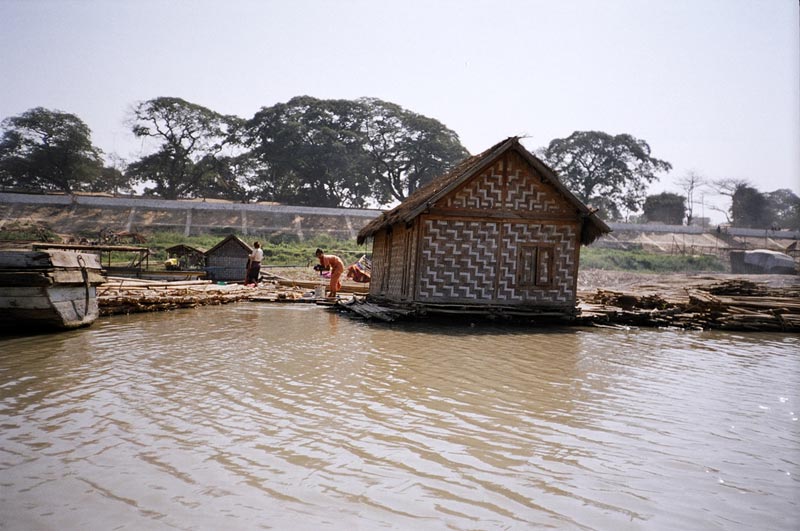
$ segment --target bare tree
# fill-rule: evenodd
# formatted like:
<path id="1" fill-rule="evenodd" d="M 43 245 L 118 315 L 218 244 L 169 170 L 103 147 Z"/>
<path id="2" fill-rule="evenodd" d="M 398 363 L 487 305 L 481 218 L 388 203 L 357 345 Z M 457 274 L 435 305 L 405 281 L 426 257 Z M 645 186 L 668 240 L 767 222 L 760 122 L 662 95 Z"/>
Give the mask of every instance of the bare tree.
<path id="1" fill-rule="evenodd" d="M 694 218 L 693 209 L 695 203 L 694 198 L 695 193 L 701 190 L 707 184 L 704 178 L 693 170 L 691 170 L 686 173 L 684 177 L 678 179 L 676 182 L 685 193 L 686 205 L 686 222 L 687 226 L 691 226 Z"/>

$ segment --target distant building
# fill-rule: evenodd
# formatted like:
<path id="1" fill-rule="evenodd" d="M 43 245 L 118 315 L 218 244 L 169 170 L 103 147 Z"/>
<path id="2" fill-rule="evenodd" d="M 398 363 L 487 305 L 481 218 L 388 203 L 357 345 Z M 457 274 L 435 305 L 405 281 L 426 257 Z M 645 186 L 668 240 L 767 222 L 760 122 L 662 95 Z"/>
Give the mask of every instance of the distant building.
<path id="1" fill-rule="evenodd" d="M 367 224 L 358 235 L 359 244 L 372 239 L 372 278 L 368 299 L 373 302 L 410 308 L 418 312 L 543 315 L 571 315 L 575 313 L 580 246 L 589 244 L 611 229 L 564 187 L 550 168 L 524 148 L 516 137 L 512 137 L 475 156 L 468 158 L 451 171 L 418 190 L 401 204 Z"/>

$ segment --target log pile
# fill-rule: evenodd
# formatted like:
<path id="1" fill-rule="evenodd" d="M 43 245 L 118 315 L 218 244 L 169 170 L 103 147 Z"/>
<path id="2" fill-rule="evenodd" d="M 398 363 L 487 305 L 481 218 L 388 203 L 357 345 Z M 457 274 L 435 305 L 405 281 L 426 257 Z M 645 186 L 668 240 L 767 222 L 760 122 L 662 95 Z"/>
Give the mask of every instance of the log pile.
<path id="1" fill-rule="evenodd" d="M 97 287 L 97 298 L 101 315 L 125 314 L 141 312 L 162 311 L 206 305 L 223 304 L 248 299 L 253 296 L 254 289 L 236 284 L 215 284 L 208 280 L 167 282 L 151 281 L 119 277 L 109 277 L 105 283 Z"/>
<path id="2" fill-rule="evenodd" d="M 583 294 L 579 301 L 579 324 L 672 327 L 703 330 L 707 329 L 800 332 L 800 289 L 796 286 L 776 288 L 741 279 L 733 279 L 709 284 L 688 285 L 679 290 L 674 289 L 655 292 L 645 291 L 615 291 L 598 289 L 594 294 Z"/>

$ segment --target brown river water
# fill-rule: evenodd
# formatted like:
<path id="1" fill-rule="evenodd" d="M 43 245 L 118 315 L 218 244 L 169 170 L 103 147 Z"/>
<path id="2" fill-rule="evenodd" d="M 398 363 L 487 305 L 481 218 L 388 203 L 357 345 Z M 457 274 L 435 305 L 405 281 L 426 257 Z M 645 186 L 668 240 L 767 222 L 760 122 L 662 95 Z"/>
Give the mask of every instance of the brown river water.
<path id="1" fill-rule="evenodd" d="M 535 329 L 470 323 L 381 325 L 356 321 L 313 306 L 243 303 L 164 313 L 100 318 L 90 329 L 29 337 L 0 337 L 0 529 L 19 530 L 285 530 L 355 529 L 795 530 L 800 525 L 800 336 L 659 330 Z"/>

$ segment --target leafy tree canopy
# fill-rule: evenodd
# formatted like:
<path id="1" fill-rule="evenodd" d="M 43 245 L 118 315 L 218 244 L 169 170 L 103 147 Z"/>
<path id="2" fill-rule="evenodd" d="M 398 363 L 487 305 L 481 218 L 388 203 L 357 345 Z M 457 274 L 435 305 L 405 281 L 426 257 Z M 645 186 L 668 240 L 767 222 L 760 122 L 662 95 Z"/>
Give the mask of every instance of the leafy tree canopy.
<path id="1" fill-rule="evenodd" d="M 457 134 L 436 120 L 404 109 L 398 105 L 373 98 L 363 98 L 358 101 L 363 107 L 365 115 L 362 129 L 364 136 L 364 146 L 373 164 L 372 170 L 375 177 L 374 188 L 375 197 L 381 205 L 395 200 L 402 201 L 418 188 L 445 172 L 470 154 L 461 144 Z"/>
<path id="2" fill-rule="evenodd" d="M 157 145 L 155 151 L 132 163 L 128 169 L 129 174 L 139 182 L 153 184 L 144 191 L 168 199 L 175 199 L 181 197 L 197 197 L 216 190 L 235 187 L 239 183 L 231 182 L 230 172 L 220 171 L 221 160 L 232 156 L 224 150 L 236 145 L 236 133 L 243 120 L 236 117 L 222 115 L 204 107 L 175 97 L 161 97 L 138 103 L 133 109 L 130 122 L 133 134 L 138 137 L 152 139 Z"/>
<path id="3" fill-rule="evenodd" d="M 90 128 L 74 114 L 37 107 L 17 116 L 10 117 L 2 121 L 3 136 L 0 140 L 0 184 L 30 190 L 61 191 L 65 193 L 91 189 L 100 175 L 102 166 L 101 151 L 92 145 Z"/>
<path id="4" fill-rule="evenodd" d="M 246 132 L 251 157 L 257 162 L 257 177 L 254 183 L 263 199 L 301 204 L 332 206 L 365 206 L 370 202 L 383 205 L 406 197 L 421 185 L 441 174 L 468 155 L 455 134 L 436 120 L 408 111 L 397 105 L 373 98 L 354 100 L 322 100 L 303 95 L 286 103 L 263 108 L 247 123 Z"/>
<path id="5" fill-rule="evenodd" d="M 772 215 L 769 208 L 769 203 L 765 195 L 760 192 L 752 186 L 746 185 L 737 188 L 732 196 L 732 201 L 730 210 L 732 223 L 734 227 L 753 228 L 766 228 L 772 225 Z"/>
<path id="6" fill-rule="evenodd" d="M 647 185 L 658 179 L 658 174 L 670 170 L 671 166 L 668 162 L 652 157 L 650 147 L 646 142 L 627 134 L 613 135 L 596 131 L 577 131 L 566 138 L 552 140 L 548 146 L 540 151 L 540 155 L 557 173 L 563 182 L 576 196 L 587 204 L 595 206 L 600 203 L 612 204 L 618 212 L 638 210 L 645 197 Z M 615 219 L 607 213 L 600 212 L 607 219 Z"/>
<path id="7" fill-rule="evenodd" d="M 772 215 L 772 221 L 774 225 L 779 228 L 794 230 L 800 230 L 800 198 L 794 192 L 789 189 L 780 189 L 766 194 L 766 198 Z"/>
<path id="8" fill-rule="evenodd" d="M 686 209 L 686 202 L 683 196 L 677 194 L 665 192 L 659 194 L 647 196 L 644 202 L 643 209 L 644 217 L 647 222 L 657 222 L 672 225 L 682 225 Z"/>
<path id="9" fill-rule="evenodd" d="M 741 180 L 723 179 L 715 183 L 721 195 L 728 195 L 731 199 L 731 204 L 727 214 L 732 225 L 736 227 L 765 229 L 778 228 L 800 230 L 800 199 L 795 193 L 788 189 L 781 189 L 766 193 L 762 193 L 747 181 Z"/>
<path id="10" fill-rule="evenodd" d="M 369 161 L 361 148 L 360 123 L 361 113 L 359 104 L 349 100 L 322 100 L 302 95 L 287 102 L 263 108 L 246 124 L 246 135 L 251 149 L 249 154 L 257 166 L 254 184 L 259 189 L 259 197 L 267 200 L 315 206 L 364 206 L 370 195 Z"/>

